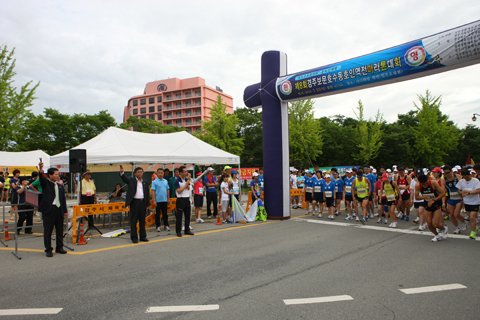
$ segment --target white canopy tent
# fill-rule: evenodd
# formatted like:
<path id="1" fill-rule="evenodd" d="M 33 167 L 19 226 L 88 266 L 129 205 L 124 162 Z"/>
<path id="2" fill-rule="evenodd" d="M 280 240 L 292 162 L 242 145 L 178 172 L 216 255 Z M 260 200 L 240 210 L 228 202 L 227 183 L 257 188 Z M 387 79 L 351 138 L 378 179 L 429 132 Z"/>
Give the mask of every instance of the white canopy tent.
<path id="1" fill-rule="evenodd" d="M 181 132 L 161 134 L 154 134 L 135 132 L 114 127 L 110 127 L 99 135 L 73 149 L 87 149 L 87 164 L 116 164 L 121 163 L 150 164 L 154 163 L 163 164 L 175 163 L 198 164 L 235 164 L 240 165 L 240 157 L 229 153 L 215 147 L 201 140 L 186 132 Z M 69 150 L 51 157 L 51 166 L 61 168 L 61 171 L 68 171 L 69 161 Z"/>
<path id="2" fill-rule="evenodd" d="M 23 175 L 24 171 L 31 171 L 36 170 L 41 157 L 46 169 L 50 167 L 50 156 L 41 150 L 33 150 L 35 151 L 15 152 L 8 152 L 0 151 L 0 167 L 1 171 L 9 171 L 10 173 L 15 169 L 19 169 Z"/>

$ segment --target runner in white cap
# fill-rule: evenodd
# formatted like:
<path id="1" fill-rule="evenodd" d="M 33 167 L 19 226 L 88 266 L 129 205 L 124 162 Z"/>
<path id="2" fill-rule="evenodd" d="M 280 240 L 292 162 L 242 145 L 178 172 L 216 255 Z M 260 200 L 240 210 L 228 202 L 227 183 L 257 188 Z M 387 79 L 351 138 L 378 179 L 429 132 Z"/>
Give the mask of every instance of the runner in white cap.
<path id="1" fill-rule="evenodd" d="M 353 173 L 352 169 L 347 169 L 346 172 L 347 176 L 344 180 L 345 184 L 345 207 L 347 210 L 347 216 L 344 220 L 352 220 L 352 208 L 353 196 L 352 189 L 353 181 L 357 178 L 353 177 Z M 356 207 L 356 203 L 354 203 L 355 208 Z"/>
<path id="2" fill-rule="evenodd" d="M 335 201 L 336 197 L 335 188 L 335 182 L 331 180 L 330 174 L 326 174 L 325 177 L 324 183 L 322 187 L 323 189 L 324 202 L 325 202 L 329 212 L 329 219 L 334 220 Z"/>

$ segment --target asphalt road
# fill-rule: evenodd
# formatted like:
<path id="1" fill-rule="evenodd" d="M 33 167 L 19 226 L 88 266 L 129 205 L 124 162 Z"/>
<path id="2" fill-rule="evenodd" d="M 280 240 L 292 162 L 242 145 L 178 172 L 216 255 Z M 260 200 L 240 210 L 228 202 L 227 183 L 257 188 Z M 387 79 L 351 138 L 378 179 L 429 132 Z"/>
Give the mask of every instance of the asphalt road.
<path id="1" fill-rule="evenodd" d="M 431 236 L 398 232 L 386 232 L 386 226 L 370 222 L 366 224 L 380 229 L 368 229 L 353 222 L 337 225 L 310 215 L 284 221 L 216 227 L 212 221 L 201 225 L 194 224 L 195 236 L 174 237 L 174 232 L 148 233 L 151 242 L 118 249 L 79 255 L 56 255 L 48 259 L 41 253 L 23 252 L 23 260 L 16 260 L 9 251 L 0 251 L 1 270 L 0 281 L 0 316 L 5 310 L 31 308 L 62 308 L 57 314 L 5 316 L 14 319 L 294 319 L 480 319 L 480 271 L 479 242 L 461 238 L 452 238 L 436 243 L 430 242 Z M 466 288 L 445 291 L 410 294 L 403 293 L 400 289 L 444 285 L 459 284 Z M 205 306 L 216 310 L 183 312 L 152 312 L 154 307 L 168 307 L 173 306 Z M 346 296 L 344 301 L 316 303 L 287 304 L 289 299 L 304 299 L 334 296 Z M 399 225 L 401 230 L 409 230 L 415 227 L 414 223 L 401 221 Z M 130 243 L 126 238 L 115 240 L 122 244 Z M 345 222 L 342 217 L 334 222 Z"/>

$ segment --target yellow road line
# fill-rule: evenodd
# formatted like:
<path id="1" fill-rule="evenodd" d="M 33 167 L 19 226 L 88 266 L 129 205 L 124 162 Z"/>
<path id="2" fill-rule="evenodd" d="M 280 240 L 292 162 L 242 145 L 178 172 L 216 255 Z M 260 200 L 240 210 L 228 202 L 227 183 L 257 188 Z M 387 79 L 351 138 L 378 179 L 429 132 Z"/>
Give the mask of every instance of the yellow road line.
<path id="1" fill-rule="evenodd" d="M 73 252 L 69 251 L 68 254 L 81 255 L 99 252 L 130 247 L 139 245 L 143 245 L 160 242 L 172 240 L 177 239 L 182 239 L 176 236 L 171 236 L 173 237 L 163 239 L 151 240 L 148 242 L 140 242 L 136 244 L 133 243 L 124 245 L 106 248 L 97 249 L 81 252 Z M 261 223 L 255 224 L 245 225 L 223 229 L 213 230 L 196 233 L 195 236 L 210 234 L 220 232 L 239 229 L 243 228 L 256 226 L 263 225 L 275 222 L 279 222 L 279 220 L 274 221 L 269 221 Z M 44 252 L 44 250 L 36 249 L 29 249 L 19 248 L 18 251 Z M 13 251 L 13 248 L 1 248 L 0 246 L 0 250 L 9 251 Z"/>

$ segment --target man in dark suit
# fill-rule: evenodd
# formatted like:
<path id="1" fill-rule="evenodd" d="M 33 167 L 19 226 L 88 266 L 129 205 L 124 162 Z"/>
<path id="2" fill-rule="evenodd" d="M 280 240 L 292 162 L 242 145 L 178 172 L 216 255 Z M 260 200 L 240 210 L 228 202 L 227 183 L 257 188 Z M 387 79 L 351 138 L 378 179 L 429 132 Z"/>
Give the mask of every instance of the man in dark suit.
<path id="1" fill-rule="evenodd" d="M 63 249 L 63 223 L 68 214 L 65 196 L 65 191 L 63 186 L 57 182 L 60 178 L 58 169 L 54 168 L 49 168 L 45 178 L 43 171 L 43 163 L 39 162 L 39 169 L 40 183 L 43 191 L 43 195 L 37 211 L 42 212 L 44 225 L 44 241 L 46 256 L 49 257 L 53 257 L 51 242 L 51 237 L 54 226 L 56 230 L 56 246 L 55 251 L 56 253 L 65 254 L 68 252 Z"/>
<path id="2" fill-rule="evenodd" d="M 126 207 L 130 206 L 131 229 L 130 233 L 131 239 L 133 243 L 138 243 L 138 238 L 136 225 L 138 219 L 140 230 L 140 241 L 148 242 L 149 241 L 146 236 L 145 220 L 147 209 L 150 205 L 149 186 L 143 178 L 143 169 L 140 167 L 135 168 L 134 173 L 135 177 L 126 177 L 124 174 L 124 170 L 122 166 L 120 166 L 120 175 L 122 180 L 126 183 L 128 187 L 126 195 Z"/>

